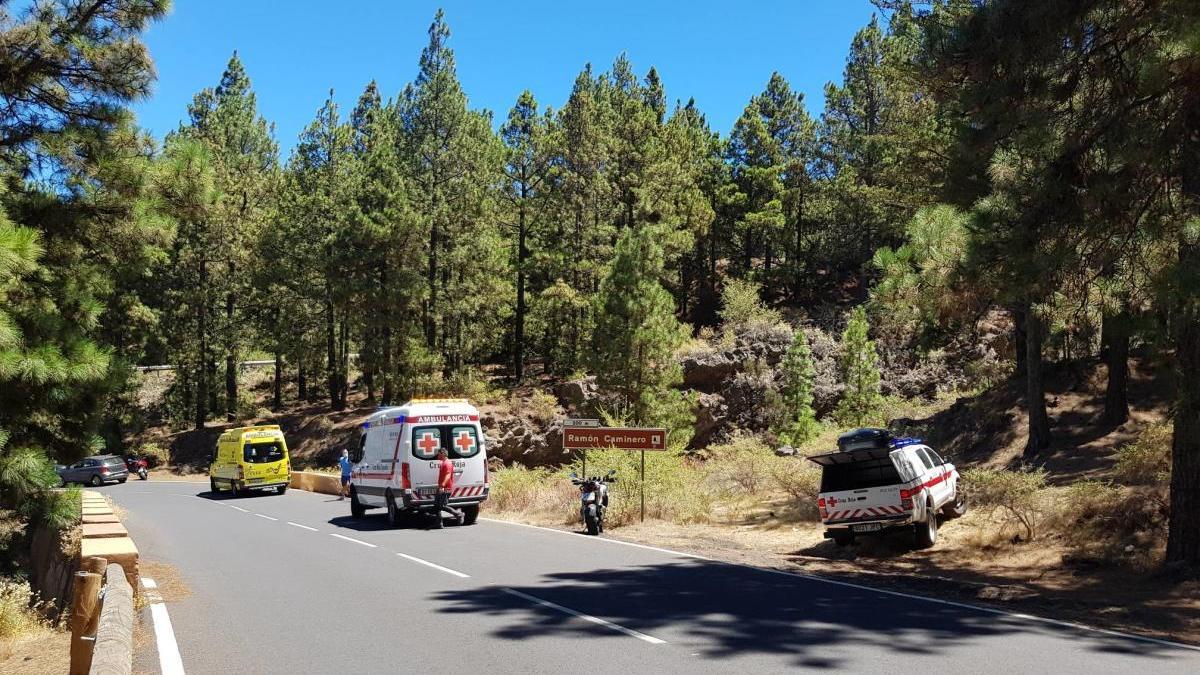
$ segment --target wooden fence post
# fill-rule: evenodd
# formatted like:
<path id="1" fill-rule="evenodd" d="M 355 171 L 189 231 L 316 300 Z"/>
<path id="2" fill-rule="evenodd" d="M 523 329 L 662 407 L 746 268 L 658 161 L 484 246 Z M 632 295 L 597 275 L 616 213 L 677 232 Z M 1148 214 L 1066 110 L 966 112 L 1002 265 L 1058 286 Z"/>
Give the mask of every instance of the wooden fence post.
<path id="1" fill-rule="evenodd" d="M 95 630 L 99 616 L 100 591 L 102 582 L 101 575 L 90 572 L 82 571 L 76 573 L 74 577 L 72 608 L 70 616 L 71 639 L 70 652 L 70 675 L 82 675 L 87 674 L 90 668 Z"/>

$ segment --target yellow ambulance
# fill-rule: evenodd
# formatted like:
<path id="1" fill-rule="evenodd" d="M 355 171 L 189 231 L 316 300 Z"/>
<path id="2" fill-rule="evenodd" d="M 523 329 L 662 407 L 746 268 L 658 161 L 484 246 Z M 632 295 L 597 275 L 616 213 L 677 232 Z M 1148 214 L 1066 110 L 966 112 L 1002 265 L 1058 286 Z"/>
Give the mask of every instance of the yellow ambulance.
<path id="1" fill-rule="evenodd" d="M 284 436 L 278 425 L 262 425 L 228 429 L 219 437 L 210 467 L 210 487 L 213 492 L 230 491 L 236 496 L 255 490 L 272 490 L 279 494 L 285 493 L 290 481 L 289 456 Z"/>

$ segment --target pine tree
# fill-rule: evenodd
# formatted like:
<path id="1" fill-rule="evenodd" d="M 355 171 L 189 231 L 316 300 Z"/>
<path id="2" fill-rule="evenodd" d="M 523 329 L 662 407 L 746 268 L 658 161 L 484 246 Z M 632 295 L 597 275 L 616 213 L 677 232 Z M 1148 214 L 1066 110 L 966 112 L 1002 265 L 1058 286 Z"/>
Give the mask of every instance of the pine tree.
<path id="1" fill-rule="evenodd" d="M 232 420 L 237 413 L 239 352 L 247 338 L 244 301 L 251 287 L 250 251 L 260 229 L 270 216 L 277 178 L 278 148 L 268 124 L 257 112 L 256 96 L 236 51 L 230 59 L 217 87 L 199 92 L 189 107 L 189 124 L 178 131 L 205 144 L 209 151 L 219 196 L 211 222 L 220 236 L 219 257 L 215 262 L 222 269 L 214 277 L 222 286 L 220 293 L 221 311 L 211 325 L 218 343 L 225 370 L 225 414 Z"/>
<path id="2" fill-rule="evenodd" d="M 445 374 L 460 370 L 468 360 L 492 346 L 492 336 L 500 333 L 511 306 L 503 300 L 511 295 L 503 235 L 496 223 L 496 176 L 502 172 L 503 147 L 492 130 L 490 114 L 469 110 L 457 76 L 453 51 L 448 46 L 450 31 L 439 9 L 429 29 L 429 42 L 421 53 L 418 77 L 405 91 L 400 101 L 403 133 L 401 155 L 407 162 L 406 172 L 421 198 L 413 201 L 413 209 L 425 230 L 428 243 L 423 319 L 427 349 L 440 355 Z"/>
<path id="3" fill-rule="evenodd" d="M 507 150 L 505 177 L 506 185 L 505 195 L 516 212 L 514 245 L 515 257 L 513 267 L 516 273 L 516 296 L 513 326 L 513 362 L 514 376 L 519 382 L 524 376 L 526 345 L 527 289 L 528 269 L 532 253 L 530 249 L 531 231 L 543 215 L 551 174 L 552 157 L 548 136 L 552 117 L 540 113 L 536 100 L 531 92 L 525 90 L 518 99 L 500 133 Z"/>
<path id="4" fill-rule="evenodd" d="M 670 294 L 657 282 L 664 264 L 664 254 L 651 228 L 625 230 L 616 244 L 613 260 L 596 297 L 596 325 L 592 338 L 592 365 L 600 385 L 618 396 L 636 424 L 660 423 L 670 410 L 678 408 L 679 396 L 672 388 L 682 382 L 682 372 L 673 352 L 685 341 L 686 333 L 674 315 L 674 304 Z"/>
<path id="5" fill-rule="evenodd" d="M 815 412 L 812 407 L 815 369 L 803 327 L 797 327 L 794 333 L 793 341 L 780 365 L 782 380 L 780 391 L 783 406 L 781 423 L 776 433 L 782 442 L 792 445 L 801 445 L 817 436 L 819 428 Z"/>
<path id="6" fill-rule="evenodd" d="M 838 421 L 845 425 L 863 426 L 877 420 L 882 410 L 883 400 L 880 389 L 881 379 L 874 342 L 868 338 L 869 326 L 864 308 L 860 305 L 853 312 L 842 337 L 841 373 L 844 385 L 843 395 L 835 412 Z"/>

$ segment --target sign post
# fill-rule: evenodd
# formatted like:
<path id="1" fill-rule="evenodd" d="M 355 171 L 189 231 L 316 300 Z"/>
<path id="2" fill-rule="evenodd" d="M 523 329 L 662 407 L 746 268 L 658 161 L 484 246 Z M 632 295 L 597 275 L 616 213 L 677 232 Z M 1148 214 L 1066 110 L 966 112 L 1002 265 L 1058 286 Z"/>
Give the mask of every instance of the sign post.
<path id="1" fill-rule="evenodd" d="M 640 473 L 640 518 L 644 523 L 645 507 L 645 451 L 666 451 L 667 430 L 660 428 L 636 428 L 602 427 L 589 425 L 573 424 L 584 420 L 567 420 L 563 430 L 563 450 L 576 449 L 584 452 L 584 462 L 586 462 L 586 450 L 591 449 L 637 450 L 641 452 Z"/>
<path id="2" fill-rule="evenodd" d="M 599 428 L 601 425 L 599 419 L 581 418 L 567 418 L 564 422 L 564 428 L 569 427 Z M 580 449 L 582 466 L 581 469 L 582 476 L 586 479 L 587 475 L 586 469 L 587 455 L 587 448 Z"/>

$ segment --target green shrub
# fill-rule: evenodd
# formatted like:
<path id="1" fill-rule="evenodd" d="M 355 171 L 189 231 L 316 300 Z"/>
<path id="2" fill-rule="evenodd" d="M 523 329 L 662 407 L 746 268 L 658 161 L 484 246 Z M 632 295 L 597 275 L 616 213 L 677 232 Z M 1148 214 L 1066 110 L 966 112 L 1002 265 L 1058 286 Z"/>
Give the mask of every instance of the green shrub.
<path id="1" fill-rule="evenodd" d="M 540 422 L 546 423 L 556 419 L 559 415 L 559 411 L 557 399 L 552 394 L 539 390 L 535 390 L 532 394 L 529 400 L 525 405 L 527 410 L 532 418 Z"/>
<path id="2" fill-rule="evenodd" d="M 988 515 L 1001 514 L 1003 525 L 1018 524 L 1024 529 L 1027 541 L 1033 539 L 1045 514 L 1045 506 L 1043 496 L 1047 474 L 1044 469 L 1014 471 L 1002 469 L 977 468 L 964 470 L 962 474 L 963 489 L 972 506 Z"/>
<path id="3" fill-rule="evenodd" d="M 563 473 L 544 468 L 528 468 L 518 465 L 496 469 L 491 472 L 491 487 L 487 506 L 502 511 L 525 513 L 536 512 L 565 513 L 575 508 L 574 489 Z"/>
<path id="4" fill-rule="evenodd" d="M 149 466 L 153 468 L 166 465 L 170 460 L 170 454 L 168 450 L 155 443 L 149 443 L 140 446 L 136 453 L 138 457 L 146 459 Z"/>
<path id="5" fill-rule="evenodd" d="M 1148 426 L 1135 441 L 1119 449 L 1114 473 L 1121 480 L 1131 483 L 1164 485 L 1170 482 L 1171 453 L 1173 426 L 1169 421 Z"/>
<path id="6" fill-rule="evenodd" d="M 705 471 L 699 470 L 694 461 L 671 452 L 645 452 L 645 500 L 647 517 L 679 523 L 704 522 L 709 518 L 718 497 L 705 480 Z M 614 526 L 635 522 L 640 514 L 639 453 L 619 450 L 603 451 L 589 451 L 587 455 L 587 475 L 601 475 L 615 469 L 618 481 L 610 490 L 609 522 Z M 577 458 L 570 466 L 570 472 L 582 473 L 581 462 Z M 577 507 L 571 518 L 578 519 Z"/>
<path id="7" fill-rule="evenodd" d="M 765 306 L 760 297 L 760 285 L 752 281 L 734 278 L 730 278 L 725 281 L 721 299 L 720 316 L 725 334 L 730 335 L 743 328 L 759 325 L 774 325 L 782 322 L 779 312 Z"/>
<path id="8" fill-rule="evenodd" d="M 429 393 L 437 395 L 443 395 L 467 398 L 475 405 L 493 403 L 503 399 L 503 391 L 492 385 L 484 373 L 476 368 L 467 367 L 458 371 L 442 384 L 443 391 Z"/>
<path id="9" fill-rule="evenodd" d="M 709 447 L 706 452 L 707 458 L 705 466 L 711 484 L 715 485 L 719 491 L 746 494 L 756 493 L 766 487 L 771 480 L 771 463 L 775 458 L 771 449 L 755 436 L 739 435 L 727 443 Z"/>
<path id="10" fill-rule="evenodd" d="M 804 516 L 814 520 L 818 515 L 816 503 L 820 490 L 821 470 L 815 463 L 802 459 L 785 457 L 775 459 L 769 470 L 771 479 L 777 488 L 788 495 L 793 501 L 793 506 Z"/>

